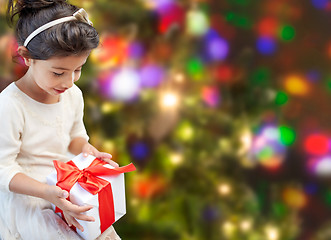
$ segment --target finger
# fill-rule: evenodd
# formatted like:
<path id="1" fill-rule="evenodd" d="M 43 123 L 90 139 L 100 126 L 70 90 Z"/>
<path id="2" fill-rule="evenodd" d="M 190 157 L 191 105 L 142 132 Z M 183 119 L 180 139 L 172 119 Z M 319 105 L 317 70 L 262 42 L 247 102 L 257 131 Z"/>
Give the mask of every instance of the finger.
<path id="1" fill-rule="evenodd" d="M 112 157 L 112 155 L 108 153 L 103 152 L 99 152 L 98 155 L 99 158 L 106 159 L 111 159 Z"/>
<path id="2" fill-rule="evenodd" d="M 69 215 L 64 213 L 63 215 L 64 215 L 65 220 L 67 223 L 70 228 L 72 225 L 72 219 L 74 218 Z"/>
<path id="3" fill-rule="evenodd" d="M 76 219 L 77 219 L 90 222 L 95 222 L 95 221 L 94 217 L 83 214 L 79 214 L 73 213 L 71 212 L 70 214 Z"/>
<path id="4" fill-rule="evenodd" d="M 74 218 L 72 218 L 72 225 L 73 225 L 82 232 L 84 231 L 84 229 L 80 223 L 79 225 L 79 222 Z"/>
<path id="5" fill-rule="evenodd" d="M 112 166 L 115 167 L 119 167 L 119 164 L 109 159 L 101 159 L 104 161 L 108 163 Z"/>
<path id="6" fill-rule="evenodd" d="M 80 214 L 84 212 L 86 212 L 92 209 L 94 207 L 90 205 L 77 206 L 79 205 L 74 204 L 67 200 L 65 200 L 64 207 L 66 211 L 72 212 L 76 214 Z"/>

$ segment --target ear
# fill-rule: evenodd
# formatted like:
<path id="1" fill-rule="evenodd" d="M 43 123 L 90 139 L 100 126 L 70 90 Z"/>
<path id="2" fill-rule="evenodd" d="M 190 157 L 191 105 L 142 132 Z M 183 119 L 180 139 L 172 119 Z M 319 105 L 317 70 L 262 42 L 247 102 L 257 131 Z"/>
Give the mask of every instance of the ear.
<path id="1" fill-rule="evenodd" d="M 29 56 L 29 52 L 27 48 L 23 46 L 19 46 L 17 49 L 18 54 L 23 58 L 26 65 L 26 66 L 30 66 L 32 61 L 32 60 Z"/>

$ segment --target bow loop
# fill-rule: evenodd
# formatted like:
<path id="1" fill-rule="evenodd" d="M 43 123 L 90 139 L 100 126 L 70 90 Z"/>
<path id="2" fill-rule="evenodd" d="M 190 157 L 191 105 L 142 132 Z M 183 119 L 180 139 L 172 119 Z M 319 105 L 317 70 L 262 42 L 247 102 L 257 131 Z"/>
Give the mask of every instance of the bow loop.
<path id="1" fill-rule="evenodd" d="M 92 26 L 93 26 L 93 24 L 89 19 L 87 12 L 82 8 L 80 9 L 73 14 L 74 17 L 79 21 L 84 22 Z"/>

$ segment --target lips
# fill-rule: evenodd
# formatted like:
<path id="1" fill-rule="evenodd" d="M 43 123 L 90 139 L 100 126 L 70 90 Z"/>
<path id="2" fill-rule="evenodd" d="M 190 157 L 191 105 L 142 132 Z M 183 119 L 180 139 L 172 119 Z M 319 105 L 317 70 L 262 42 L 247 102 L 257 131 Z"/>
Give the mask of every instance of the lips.
<path id="1" fill-rule="evenodd" d="M 59 94 L 63 93 L 67 90 L 66 89 L 62 89 L 64 90 L 60 89 L 62 90 L 58 89 L 53 89 Z"/>

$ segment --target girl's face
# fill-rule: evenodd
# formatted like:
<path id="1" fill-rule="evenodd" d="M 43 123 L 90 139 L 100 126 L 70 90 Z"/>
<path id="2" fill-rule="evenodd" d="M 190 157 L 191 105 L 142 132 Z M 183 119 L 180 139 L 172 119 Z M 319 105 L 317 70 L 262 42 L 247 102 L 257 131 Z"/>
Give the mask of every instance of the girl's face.
<path id="1" fill-rule="evenodd" d="M 80 78 L 81 72 L 82 67 L 85 63 L 89 54 L 90 53 L 86 53 L 81 55 L 75 56 L 57 57 L 51 58 L 47 60 L 37 60 L 31 59 L 29 66 L 29 70 L 32 77 L 37 86 L 42 90 L 50 95 L 55 96 L 65 92 L 65 91 L 73 86 L 74 82 Z"/>

